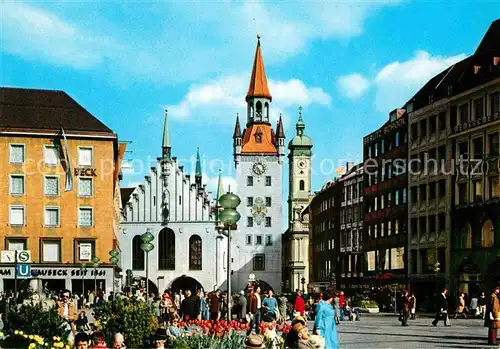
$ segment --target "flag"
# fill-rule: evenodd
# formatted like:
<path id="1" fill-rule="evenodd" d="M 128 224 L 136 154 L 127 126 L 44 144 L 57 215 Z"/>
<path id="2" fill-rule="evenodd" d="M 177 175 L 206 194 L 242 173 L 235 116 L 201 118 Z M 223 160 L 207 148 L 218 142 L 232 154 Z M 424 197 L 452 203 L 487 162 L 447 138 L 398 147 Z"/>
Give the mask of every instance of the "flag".
<path id="1" fill-rule="evenodd" d="M 66 180 L 65 191 L 69 191 L 73 190 L 73 183 L 71 167 L 71 160 L 70 160 L 68 147 L 67 140 L 63 127 L 61 125 L 61 130 L 64 142 L 64 159 L 61 161 L 66 173 Z"/>

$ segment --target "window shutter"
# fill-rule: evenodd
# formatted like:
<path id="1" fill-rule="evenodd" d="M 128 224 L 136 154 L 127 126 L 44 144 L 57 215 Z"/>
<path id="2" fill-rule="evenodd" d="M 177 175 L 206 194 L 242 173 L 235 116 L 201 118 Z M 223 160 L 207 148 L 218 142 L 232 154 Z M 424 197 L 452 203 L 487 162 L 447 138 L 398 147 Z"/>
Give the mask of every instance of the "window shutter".
<path id="1" fill-rule="evenodd" d="M 24 208 L 22 207 L 12 207 L 10 211 L 10 224 L 15 225 L 23 225 L 24 223 Z"/>
<path id="2" fill-rule="evenodd" d="M 53 146 L 46 146 L 44 150 L 44 160 L 46 164 L 52 165 L 56 165 L 58 161 L 57 148 Z"/>
<path id="3" fill-rule="evenodd" d="M 59 248 L 60 242 L 58 241 L 44 241 L 43 244 L 43 258 L 44 262 L 59 262 Z"/>

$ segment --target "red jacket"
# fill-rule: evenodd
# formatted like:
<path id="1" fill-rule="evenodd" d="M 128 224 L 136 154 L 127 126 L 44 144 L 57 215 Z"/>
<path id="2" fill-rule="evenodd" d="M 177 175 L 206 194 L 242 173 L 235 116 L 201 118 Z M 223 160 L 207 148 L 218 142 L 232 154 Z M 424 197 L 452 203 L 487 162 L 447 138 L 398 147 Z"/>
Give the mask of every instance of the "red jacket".
<path id="1" fill-rule="evenodd" d="M 294 310 L 300 313 L 301 316 L 303 316 L 305 311 L 305 303 L 304 299 L 300 296 L 297 296 L 294 302 Z"/>
<path id="2" fill-rule="evenodd" d="M 344 294 L 340 294 L 339 297 L 339 305 L 342 309 L 344 307 L 345 297 L 345 295 Z"/>

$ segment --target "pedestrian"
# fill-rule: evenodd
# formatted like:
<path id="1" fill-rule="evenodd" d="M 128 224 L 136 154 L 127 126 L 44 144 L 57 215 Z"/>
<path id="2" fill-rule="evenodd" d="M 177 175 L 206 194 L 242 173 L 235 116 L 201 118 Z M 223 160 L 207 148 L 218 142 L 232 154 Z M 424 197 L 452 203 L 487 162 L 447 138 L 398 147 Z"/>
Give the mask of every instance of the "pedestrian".
<path id="1" fill-rule="evenodd" d="M 88 319 L 85 311 L 81 311 L 78 316 L 78 317 L 75 322 L 76 326 L 76 330 L 79 332 L 83 332 L 90 331 L 90 328 Z"/>
<path id="2" fill-rule="evenodd" d="M 114 343 L 112 348 L 115 349 L 126 349 L 126 347 L 124 343 L 124 336 L 120 333 L 116 333 L 114 336 Z"/>
<path id="3" fill-rule="evenodd" d="M 336 325 L 339 325 L 340 323 L 340 315 L 341 317 L 340 310 L 340 297 L 339 293 L 335 293 L 335 295 L 333 301 L 333 306 L 335 313 L 335 317 Z"/>
<path id="4" fill-rule="evenodd" d="M 474 294 L 471 299 L 470 304 L 470 315 L 471 313 L 474 317 L 478 317 L 479 313 L 478 303 L 478 299 L 476 295 Z"/>
<path id="5" fill-rule="evenodd" d="M 413 291 L 411 294 L 409 308 L 410 306 L 410 319 L 414 320 L 415 318 L 416 320 L 416 303 L 417 305 L 416 297 Z"/>
<path id="6" fill-rule="evenodd" d="M 283 323 L 287 321 L 288 316 L 287 315 L 287 311 L 288 305 L 287 307 L 288 300 L 285 295 L 281 295 L 278 300 L 279 300 L 279 304 L 280 322 L 282 322 Z"/>
<path id="7" fill-rule="evenodd" d="M 487 299 L 484 292 L 482 292 L 481 295 L 478 300 L 479 313 L 482 319 L 484 320 L 486 311 Z"/>
<path id="8" fill-rule="evenodd" d="M 249 328 L 246 335 L 250 335 L 255 324 L 257 334 L 259 332 L 258 328 L 260 324 L 261 320 L 261 315 L 262 315 L 261 311 L 262 303 L 260 293 L 260 287 L 258 286 L 252 290 L 248 298 L 248 314 L 250 322 Z"/>
<path id="9" fill-rule="evenodd" d="M 296 295 L 296 297 L 294 303 L 294 309 L 295 313 L 299 313 L 296 315 L 304 316 L 305 310 L 305 302 L 302 296 L 302 294 L 300 290 L 297 290 Z"/>
<path id="10" fill-rule="evenodd" d="M 77 317 L 77 310 L 73 301 L 71 301 L 71 294 L 69 290 L 64 290 L 61 294 L 58 302 L 57 303 L 58 309 L 58 313 L 61 318 L 65 320 L 66 326 L 66 331 L 74 333 L 75 331 L 74 326 L 74 322 Z"/>
<path id="11" fill-rule="evenodd" d="M 241 320 L 246 321 L 247 307 L 247 300 L 245 296 L 245 292 L 242 290 L 241 292 L 240 290 L 240 295 L 238 299 L 239 314 L 238 315 L 239 320 Z"/>
<path id="12" fill-rule="evenodd" d="M 266 298 L 265 297 L 262 303 L 262 308 L 263 306 L 265 314 L 264 312 L 263 318 L 265 322 L 270 322 L 275 321 L 277 317 L 276 314 L 278 306 L 277 300 L 274 298 L 272 290 L 268 290 L 268 294 Z"/>
<path id="13" fill-rule="evenodd" d="M 92 349 L 109 349 L 106 344 L 105 337 L 104 333 L 99 331 L 93 333 L 93 344 Z"/>
<path id="14" fill-rule="evenodd" d="M 488 328 L 488 344 L 497 346 L 497 332 L 500 325 L 500 302 L 499 300 L 500 288 L 498 285 L 493 291 L 489 298 L 487 303 L 485 319 L 484 326 Z"/>
<path id="15" fill-rule="evenodd" d="M 402 299 L 402 303 L 401 324 L 402 322 L 401 326 L 408 326 L 409 311 L 410 301 L 409 296 L 408 298 L 408 293 L 405 289 L 405 291 L 403 291 Z"/>
<path id="16" fill-rule="evenodd" d="M 203 291 L 201 289 L 198 293 L 198 295 L 200 298 L 201 317 L 204 320 L 208 320 L 210 316 L 209 311 L 208 305 L 207 303 L 207 299 Z"/>
<path id="17" fill-rule="evenodd" d="M 210 295 L 210 320 L 216 321 L 219 320 L 220 314 L 220 290 L 216 290 L 215 292 Z"/>
<path id="18" fill-rule="evenodd" d="M 83 332 L 80 332 L 75 335 L 74 344 L 74 349 L 88 349 L 89 347 L 89 343 L 90 339 L 87 333 Z"/>
<path id="19" fill-rule="evenodd" d="M 467 316 L 465 312 L 465 297 L 464 293 L 460 293 L 460 295 L 458 299 L 458 305 L 455 312 L 454 317 L 456 320 L 458 314 L 459 315 L 460 315 L 467 319 Z"/>
<path id="20" fill-rule="evenodd" d="M 181 306 L 181 312 L 183 319 L 188 320 L 196 320 L 198 316 L 200 313 L 200 300 L 198 296 L 196 295 L 192 295 L 190 290 L 186 290 L 185 293 L 185 299 L 182 301 Z"/>
<path id="21" fill-rule="evenodd" d="M 448 314 L 447 290 L 448 289 L 444 288 L 441 294 L 438 295 L 436 301 L 436 313 L 434 321 L 432 323 L 433 326 L 437 326 L 437 323 L 441 320 L 445 321 L 444 322 L 445 326 L 450 326 Z"/>
<path id="22" fill-rule="evenodd" d="M 327 291 L 324 295 L 325 300 L 321 300 L 318 304 L 316 309 L 316 313 L 314 329 L 315 334 L 319 335 L 325 338 L 325 347 L 329 349 L 339 349 L 339 344 L 337 336 L 335 314 L 332 305 L 333 300 L 335 296 L 334 291 Z"/>

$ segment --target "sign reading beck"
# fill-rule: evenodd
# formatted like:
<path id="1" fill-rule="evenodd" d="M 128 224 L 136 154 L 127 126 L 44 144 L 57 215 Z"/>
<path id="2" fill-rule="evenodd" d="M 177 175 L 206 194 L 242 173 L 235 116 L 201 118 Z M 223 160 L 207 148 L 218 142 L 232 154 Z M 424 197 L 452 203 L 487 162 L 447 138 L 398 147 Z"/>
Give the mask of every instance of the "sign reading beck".
<path id="1" fill-rule="evenodd" d="M 74 171 L 74 175 L 77 176 L 98 177 L 97 176 L 96 171 L 98 170 L 95 168 L 75 168 Z"/>

